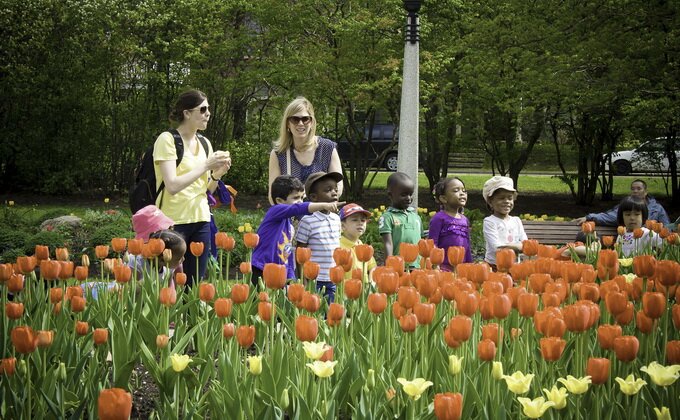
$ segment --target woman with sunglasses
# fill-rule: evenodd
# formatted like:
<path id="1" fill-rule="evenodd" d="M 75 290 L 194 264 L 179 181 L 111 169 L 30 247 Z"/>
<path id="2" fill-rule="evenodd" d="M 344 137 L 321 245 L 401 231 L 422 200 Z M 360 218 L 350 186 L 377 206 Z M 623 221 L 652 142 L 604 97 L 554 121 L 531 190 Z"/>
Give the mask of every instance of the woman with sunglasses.
<path id="1" fill-rule="evenodd" d="M 174 230 L 183 236 L 187 244 L 194 242 L 204 242 L 204 253 L 197 258 L 192 255 L 188 245 L 182 268 L 187 275 L 187 285 L 191 286 L 195 281 L 200 281 L 205 272 L 209 255 L 211 242 L 210 213 L 206 190 L 214 191 L 218 184 L 218 180 L 227 173 L 231 165 L 229 151 L 214 151 L 209 141 L 204 138 L 204 142 L 200 141 L 198 131 L 206 129 L 210 116 L 209 104 L 205 94 L 197 90 L 189 90 L 180 95 L 170 115 L 170 121 L 178 124 L 176 129 L 182 139 L 184 147 L 183 156 L 179 165 L 176 164 L 177 154 L 173 134 L 167 131 L 160 134 L 155 143 L 153 155 L 157 186 L 164 182 L 164 187 L 155 204 L 170 218 L 174 221 Z M 204 150 L 204 143 L 208 150 Z"/>
<path id="2" fill-rule="evenodd" d="M 304 184 L 309 175 L 316 172 L 335 172 L 342 173 L 341 163 L 336 147 L 336 143 L 328 139 L 316 135 L 316 121 L 314 115 L 314 109 L 311 103 L 304 97 L 297 97 L 286 108 L 281 121 L 279 137 L 274 143 L 274 150 L 270 153 L 269 166 L 269 201 L 273 204 L 271 197 L 271 183 L 280 175 L 286 174 L 296 177 Z M 338 185 L 338 196 L 342 195 L 342 181 Z"/>

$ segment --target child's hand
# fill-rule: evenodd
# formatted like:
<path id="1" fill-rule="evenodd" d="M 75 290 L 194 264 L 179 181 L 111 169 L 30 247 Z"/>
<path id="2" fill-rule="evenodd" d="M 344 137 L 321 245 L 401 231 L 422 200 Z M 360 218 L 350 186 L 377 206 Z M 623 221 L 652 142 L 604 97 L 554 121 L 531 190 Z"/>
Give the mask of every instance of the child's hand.
<path id="1" fill-rule="evenodd" d="M 347 203 L 344 201 L 342 202 L 334 202 L 326 203 L 325 210 L 332 212 L 337 213 L 341 207 L 345 205 Z"/>

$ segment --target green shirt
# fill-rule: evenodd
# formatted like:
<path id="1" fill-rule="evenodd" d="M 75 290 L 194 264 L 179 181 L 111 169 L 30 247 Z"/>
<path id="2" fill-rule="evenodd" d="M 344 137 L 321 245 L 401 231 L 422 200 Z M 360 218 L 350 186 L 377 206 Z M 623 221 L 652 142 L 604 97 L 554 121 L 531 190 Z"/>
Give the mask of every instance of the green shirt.
<path id="1" fill-rule="evenodd" d="M 380 218 L 378 222 L 379 234 L 390 233 L 392 237 L 393 251 L 393 255 L 399 255 L 400 243 L 406 243 L 417 244 L 422 237 L 422 223 L 420 217 L 412 206 L 404 210 L 389 207 Z M 413 263 L 412 267 L 419 268 L 419 258 Z"/>

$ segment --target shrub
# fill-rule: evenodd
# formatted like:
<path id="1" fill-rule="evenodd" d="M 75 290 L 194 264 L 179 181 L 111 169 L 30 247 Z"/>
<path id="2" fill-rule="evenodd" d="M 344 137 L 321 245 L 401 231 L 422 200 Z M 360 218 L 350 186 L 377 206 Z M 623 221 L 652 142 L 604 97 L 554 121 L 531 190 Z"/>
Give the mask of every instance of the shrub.
<path id="1" fill-rule="evenodd" d="M 0 227 L 0 253 L 13 249 L 23 249 L 26 242 L 26 237 L 30 234 L 27 232 L 22 230 L 18 230 L 11 228 L 4 227 Z"/>
<path id="2" fill-rule="evenodd" d="M 11 249 L 7 249 L 3 251 L 0 255 L 0 263 L 13 263 L 16 261 L 17 257 L 25 255 L 24 248 L 13 248 Z"/>
<path id="3" fill-rule="evenodd" d="M 268 187 L 268 161 L 271 148 L 269 144 L 264 145 L 259 143 L 243 141 L 229 143 L 229 150 L 232 156 L 233 164 L 224 181 L 231 185 L 238 191 L 245 194 L 266 194 Z"/>
<path id="4" fill-rule="evenodd" d="M 23 248 L 25 255 L 33 255 L 36 245 L 47 245 L 50 249 L 51 254 L 53 254 L 56 247 L 60 247 L 69 246 L 69 240 L 63 233 L 56 229 L 52 231 L 41 231 L 27 238 Z"/>

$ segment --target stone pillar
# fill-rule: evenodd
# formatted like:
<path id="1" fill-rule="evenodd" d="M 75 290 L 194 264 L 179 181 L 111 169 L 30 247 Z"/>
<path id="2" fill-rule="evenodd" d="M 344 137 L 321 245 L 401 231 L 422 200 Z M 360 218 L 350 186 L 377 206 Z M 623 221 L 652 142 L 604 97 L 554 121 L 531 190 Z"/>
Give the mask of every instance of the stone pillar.
<path id="1" fill-rule="evenodd" d="M 415 188 L 412 205 L 418 208 L 418 182 L 419 160 L 419 34 L 418 30 L 419 24 L 418 12 L 420 8 L 420 1 L 404 0 L 404 6 L 408 12 L 405 33 L 405 44 L 400 118 L 398 152 L 398 171 L 405 173 L 414 180 Z"/>

